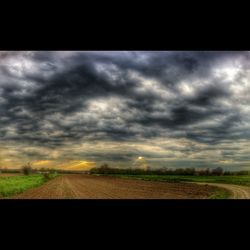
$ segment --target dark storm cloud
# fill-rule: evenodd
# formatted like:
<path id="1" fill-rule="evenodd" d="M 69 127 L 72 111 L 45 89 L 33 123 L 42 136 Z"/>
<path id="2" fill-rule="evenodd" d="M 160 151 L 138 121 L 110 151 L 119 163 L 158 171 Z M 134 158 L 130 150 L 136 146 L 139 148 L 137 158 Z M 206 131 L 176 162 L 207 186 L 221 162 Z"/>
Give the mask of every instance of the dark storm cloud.
<path id="1" fill-rule="evenodd" d="M 196 96 L 187 100 L 188 103 L 203 107 L 204 106 L 206 106 L 213 105 L 214 101 L 216 101 L 217 98 L 227 97 L 228 99 L 230 96 L 230 94 L 228 90 L 226 89 L 224 89 L 219 86 L 215 84 L 216 85 L 209 86 L 205 88 L 198 92 Z"/>
<path id="2" fill-rule="evenodd" d="M 124 70 L 135 70 L 142 73 L 145 76 L 149 77 L 153 77 L 163 82 L 163 84 L 170 85 L 174 85 L 180 80 L 185 78 L 194 76 L 205 77 L 209 77 L 211 73 L 210 71 L 214 66 L 217 62 L 228 60 L 239 57 L 246 58 L 247 56 L 245 52 L 139 52 L 133 53 L 134 52 L 123 55 L 111 56 L 109 55 L 95 56 L 95 60 L 100 62 L 109 64 L 112 63 Z M 140 61 L 140 56 L 142 58 Z"/>
<path id="3" fill-rule="evenodd" d="M 137 140 L 141 138 L 151 138 L 163 135 L 168 132 L 174 136 L 174 132 L 179 131 L 184 137 L 196 141 L 211 144 L 227 139 L 244 138 L 246 135 L 245 131 L 234 129 L 242 120 L 242 116 L 237 108 L 232 106 L 224 106 L 217 101 L 224 100 L 231 100 L 231 91 L 225 87 L 227 82 L 213 74 L 214 67 L 220 67 L 221 63 L 239 58 L 246 61 L 248 56 L 245 52 L 92 52 L 28 52 L 19 53 L 0 53 L 1 64 L 0 97 L 0 116 L 5 119 L 1 120 L 0 134 L 2 140 L 10 140 L 57 147 L 69 141 L 76 142 L 83 140 L 112 140 L 116 141 Z M 179 87 L 182 81 L 195 81 L 200 84 L 192 95 L 184 95 Z M 90 110 L 89 102 L 99 102 L 100 98 L 104 99 L 117 98 L 109 103 L 108 107 L 101 112 Z M 147 87 L 144 80 L 157 81 L 158 90 L 151 86 Z M 216 124 L 199 127 L 198 123 L 212 120 L 216 120 Z M 173 93 L 173 98 L 162 96 L 159 90 Z M 121 104 L 117 113 L 112 112 L 112 108 L 117 106 Z M 119 124 L 116 119 L 120 118 Z"/>

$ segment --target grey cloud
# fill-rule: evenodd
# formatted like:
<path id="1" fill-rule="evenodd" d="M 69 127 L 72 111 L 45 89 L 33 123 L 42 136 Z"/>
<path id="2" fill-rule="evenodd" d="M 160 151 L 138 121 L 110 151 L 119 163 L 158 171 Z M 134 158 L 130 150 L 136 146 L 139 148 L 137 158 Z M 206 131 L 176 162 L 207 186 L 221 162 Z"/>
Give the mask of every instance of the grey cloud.
<path id="1" fill-rule="evenodd" d="M 237 126 L 246 119 L 242 115 L 238 106 L 233 105 L 232 98 L 235 93 L 227 88 L 232 82 L 220 78 L 214 75 L 213 69 L 228 61 L 236 59 L 240 60 L 243 66 L 250 62 L 248 52 L 92 52 L 49 52 L 15 52 L 0 53 L 0 97 L 4 100 L 0 107 L 1 122 L 0 127 L 1 141 L 15 141 L 35 145 L 45 145 L 52 148 L 57 148 L 69 142 L 74 143 L 79 143 L 83 140 L 137 141 L 143 138 L 149 139 L 161 136 L 181 138 L 210 145 L 215 145 L 221 142 L 245 138 L 250 138 L 248 132 Z M 112 112 L 110 106 L 99 112 L 89 110 L 89 101 L 108 100 L 115 96 L 122 104 L 116 113 Z M 24 67 L 21 74 L 11 70 L 10 65 L 4 63 L 11 59 L 33 62 L 33 70 Z M 171 92 L 174 97 L 166 97 L 155 90 L 153 85 L 139 91 L 144 80 L 155 80 L 158 90 Z M 181 81 L 185 81 L 196 90 L 192 95 L 184 95 L 178 87 Z M 131 77 L 132 72 L 136 72 L 143 80 Z M 219 100 L 225 100 L 229 102 L 229 106 L 221 104 Z M 109 159 L 124 160 L 119 156 L 113 156 Z M 239 81 L 246 75 L 243 70 L 240 75 Z M 205 126 L 198 125 L 203 122 L 208 122 Z M 198 82 L 199 87 L 194 86 L 193 82 Z M 10 123 L 14 130 L 10 133 Z M 212 126 L 209 122 L 216 120 Z M 101 125 L 97 121 L 102 121 Z M 54 119 L 50 117 L 59 117 Z"/>

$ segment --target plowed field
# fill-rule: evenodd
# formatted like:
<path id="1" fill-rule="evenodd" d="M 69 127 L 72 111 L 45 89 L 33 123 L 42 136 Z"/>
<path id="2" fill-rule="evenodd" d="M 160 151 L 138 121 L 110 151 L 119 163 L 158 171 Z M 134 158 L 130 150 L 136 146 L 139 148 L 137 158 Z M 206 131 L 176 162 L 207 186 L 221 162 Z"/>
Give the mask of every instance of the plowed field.
<path id="1" fill-rule="evenodd" d="M 25 191 L 25 192 L 10 198 L 25 199 L 195 199 L 200 199 L 207 198 L 213 194 L 218 188 L 213 186 L 190 183 L 173 183 L 150 181 L 137 180 L 116 178 L 116 177 L 95 176 L 87 175 L 79 175 L 66 175 L 60 176 L 48 182 L 37 188 L 32 189 Z"/>

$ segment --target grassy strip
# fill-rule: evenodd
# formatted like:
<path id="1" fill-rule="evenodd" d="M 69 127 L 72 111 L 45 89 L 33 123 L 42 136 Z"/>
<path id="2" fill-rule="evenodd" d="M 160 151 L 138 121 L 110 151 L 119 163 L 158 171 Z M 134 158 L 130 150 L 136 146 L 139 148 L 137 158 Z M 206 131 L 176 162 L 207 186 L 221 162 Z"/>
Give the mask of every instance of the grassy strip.
<path id="1" fill-rule="evenodd" d="M 213 194 L 208 198 L 211 199 L 226 199 L 230 198 L 230 192 L 228 190 L 221 188 L 217 188 L 217 189 L 214 194 Z"/>
<path id="2" fill-rule="evenodd" d="M 35 174 L 37 175 L 20 176 L 0 177 L 0 197 L 6 197 L 21 193 L 28 189 L 37 187 L 41 185 L 51 179 L 56 177 L 57 175 L 56 174 L 52 174 L 48 177 L 44 177 L 46 176 L 39 174 Z"/>

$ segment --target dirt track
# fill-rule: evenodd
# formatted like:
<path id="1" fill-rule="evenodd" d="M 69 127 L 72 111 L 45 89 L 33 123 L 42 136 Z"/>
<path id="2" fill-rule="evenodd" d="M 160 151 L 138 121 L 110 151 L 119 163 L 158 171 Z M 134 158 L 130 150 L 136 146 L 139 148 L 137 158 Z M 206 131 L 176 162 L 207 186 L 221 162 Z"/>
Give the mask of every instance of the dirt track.
<path id="1" fill-rule="evenodd" d="M 214 193 L 217 188 L 212 186 L 189 183 L 172 183 L 149 181 L 125 179 L 110 177 L 101 177 L 85 175 L 63 175 L 65 176 L 60 176 L 52 180 L 37 188 L 29 190 L 12 198 L 23 199 L 196 199 L 194 198 L 200 199 L 207 198 Z"/>
<path id="2" fill-rule="evenodd" d="M 229 190 L 231 194 L 230 197 L 232 199 L 250 199 L 250 187 L 244 186 L 235 185 L 231 184 L 225 184 L 209 183 L 205 183 L 208 185 L 223 188 Z M 204 183 L 200 183 L 198 184 L 204 185 Z"/>

